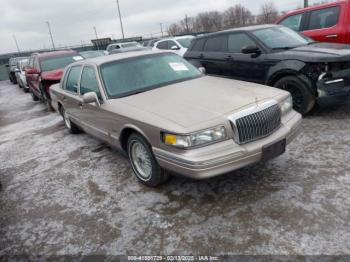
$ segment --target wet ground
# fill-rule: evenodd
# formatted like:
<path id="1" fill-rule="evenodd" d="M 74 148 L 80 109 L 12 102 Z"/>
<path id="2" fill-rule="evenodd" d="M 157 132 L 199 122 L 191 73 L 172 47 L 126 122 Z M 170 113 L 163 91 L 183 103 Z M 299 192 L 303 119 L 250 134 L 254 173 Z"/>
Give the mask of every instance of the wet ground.
<path id="1" fill-rule="evenodd" d="M 32 101 L 30 95 L 8 82 L 0 82 L 0 179 L 3 185 L 0 194 L 0 255 L 25 253 L 45 255 L 82 254 L 151 254 L 214 254 L 350 254 L 350 104 L 338 108 L 317 111 L 304 120 L 302 133 L 284 155 L 268 163 L 255 165 L 230 174 L 203 181 L 195 181 L 174 177 L 169 183 L 158 189 L 147 188 L 136 181 L 126 159 L 119 153 L 86 134 L 76 135 L 67 134 L 59 114 L 46 112 L 42 104 Z"/>

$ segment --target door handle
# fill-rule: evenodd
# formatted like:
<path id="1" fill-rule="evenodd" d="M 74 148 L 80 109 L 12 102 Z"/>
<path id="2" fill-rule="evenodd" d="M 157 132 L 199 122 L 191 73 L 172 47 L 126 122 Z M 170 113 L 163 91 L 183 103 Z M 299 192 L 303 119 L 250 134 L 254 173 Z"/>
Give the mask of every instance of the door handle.
<path id="1" fill-rule="evenodd" d="M 339 36 L 336 34 L 332 34 L 334 35 L 328 35 L 324 37 L 326 38 L 336 38 Z"/>
<path id="2" fill-rule="evenodd" d="M 224 59 L 227 61 L 233 60 L 232 56 L 230 55 L 226 56 Z"/>

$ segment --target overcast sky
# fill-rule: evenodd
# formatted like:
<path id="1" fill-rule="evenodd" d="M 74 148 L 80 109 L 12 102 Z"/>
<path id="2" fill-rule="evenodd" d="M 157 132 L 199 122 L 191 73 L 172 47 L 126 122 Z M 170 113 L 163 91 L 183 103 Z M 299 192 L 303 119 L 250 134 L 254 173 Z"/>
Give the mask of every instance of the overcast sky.
<path id="1" fill-rule="evenodd" d="M 120 38 L 121 34 L 115 0 L 60 0 L 56 1 L 48 0 L 1 0 L 0 15 L 0 53 L 15 52 L 16 48 L 13 35 L 17 38 L 20 50 L 26 50 L 46 48 L 51 47 L 46 21 L 50 22 L 54 40 L 57 47 L 90 42 L 96 36 L 92 27 L 96 26 L 98 37 L 109 37 Z M 259 13 L 260 6 L 266 0 L 119 0 L 121 8 L 126 38 L 141 35 L 161 32 L 159 23 L 164 23 L 164 30 L 170 24 L 183 18 L 185 14 L 193 16 L 200 12 L 217 10 L 222 11 L 230 6 L 239 3 L 246 6 L 255 14 Z M 274 1 L 279 10 L 290 10 L 302 5 L 304 0 L 282 0 Z"/>

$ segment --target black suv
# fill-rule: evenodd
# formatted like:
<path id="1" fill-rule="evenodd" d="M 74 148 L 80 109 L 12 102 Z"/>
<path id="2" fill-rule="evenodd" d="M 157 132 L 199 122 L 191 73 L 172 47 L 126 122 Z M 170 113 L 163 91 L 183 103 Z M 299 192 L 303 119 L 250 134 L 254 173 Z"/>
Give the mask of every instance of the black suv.
<path id="1" fill-rule="evenodd" d="M 289 91 L 293 95 L 294 108 L 304 115 L 313 108 L 316 102 L 322 105 L 332 105 L 346 102 L 350 100 L 350 45 L 318 43 L 286 27 L 277 25 L 262 25 L 233 29 L 210 34 L 194 39 L 184 57 L 195 66 L 205 68 L 207 73 L 229 77 L 241 80 L 259 83 L 275 87 Z"/>

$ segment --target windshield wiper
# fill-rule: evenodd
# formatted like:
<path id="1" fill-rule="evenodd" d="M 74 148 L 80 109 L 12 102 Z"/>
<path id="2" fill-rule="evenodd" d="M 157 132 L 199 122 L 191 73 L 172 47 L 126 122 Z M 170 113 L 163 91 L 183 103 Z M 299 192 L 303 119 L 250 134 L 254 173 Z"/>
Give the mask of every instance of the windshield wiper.
<path id="1" fill-rule="evenodd" d="M 287 50 L 295 48 L 296 47 L 289 47 L 285 46 L 287 47 L 275 47 L 271 49 L 273 50 Z"/>

